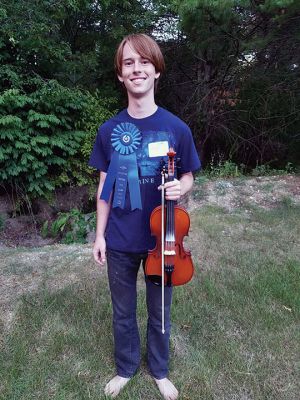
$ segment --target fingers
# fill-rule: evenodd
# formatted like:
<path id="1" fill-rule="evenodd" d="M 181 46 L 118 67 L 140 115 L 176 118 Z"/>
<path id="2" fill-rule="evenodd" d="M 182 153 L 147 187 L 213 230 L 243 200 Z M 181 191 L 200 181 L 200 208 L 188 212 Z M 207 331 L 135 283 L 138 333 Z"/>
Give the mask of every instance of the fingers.
<path id="1" fill-rule="evenodd" d="M 95 251 L 94 249 L 93 253 L 94 259 L 97 264 L 102 265 L 103 265 L 100 253 L 99 251 Z"/>
<path id="2" fill-rule="evenodd" d="M 180 186 L 180 181 L 176 180 L 168 182 L 167 182 L 163 185 L 158 186 L 158 190 L 162 190 L 163 187 L 165 190 L 173 188 L 179 188 L 180 191 L 181 184 Z"/>
<path id="3" fill-rule="evenodd" d="M 106 260 L 106 259 L 105 257 L 101 257 L 100 253 L 98 253 L 98 256 L 94 257 L 96 262 L 100 265 L 103 266 L 105 264 Z"/>
<path id="4" fill-rule="evenodd" d="M 101 257 L 100 258 L 100 264 L 103 265 L 104 265 L 106 261 L 105 252 L 100 253 L 105 255 Z"/>
<path id="5" fill-rule="evenodd" d="M 102 266 L 105 264 L 106 260 L 106 255 L 105 257 L 106 252 L 106 248 L 104 247 L 99 247 L 95 245 L 94 244 L 93 253 L 94 259 L 96 263 Z"/>
<path id="6" fill-rule="evenodd" d="M 165 196 L 166 200 L 173 200 L 175 201 L 180 199 L 180 190 L 175 190 L 177 191 L 166 191 L 166 192 Z"/>
<path id="7" fill-rule="evenodd" d="M 177 200 L 180 198 L 181 194 L 181 185 L 179 180 L 175 179 L 174 181 L 171 181 L 159 186 L 158 189 L 158 190 L 162 190 L 163 186 L 164 187 L 165 193 L 165 198 L 168 200 Z"/>

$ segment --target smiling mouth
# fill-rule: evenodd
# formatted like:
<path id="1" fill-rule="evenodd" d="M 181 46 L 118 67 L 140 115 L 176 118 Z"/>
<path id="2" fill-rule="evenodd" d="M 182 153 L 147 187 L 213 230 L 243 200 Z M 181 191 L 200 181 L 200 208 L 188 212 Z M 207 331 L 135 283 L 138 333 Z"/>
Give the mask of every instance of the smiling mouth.
<path id="1" fill-rule="evenodd" d="M 146 80 L 146 78 L 140 77 L 138 78 L 134 78 L 130 80 L 133 82 L 138 82 Z"/>

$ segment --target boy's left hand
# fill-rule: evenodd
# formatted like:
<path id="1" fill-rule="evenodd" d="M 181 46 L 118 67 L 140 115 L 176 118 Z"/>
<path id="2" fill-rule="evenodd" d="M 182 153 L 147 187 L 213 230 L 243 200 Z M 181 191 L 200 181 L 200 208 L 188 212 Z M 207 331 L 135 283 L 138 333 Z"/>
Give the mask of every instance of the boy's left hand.
<path id="1" fill-rule="evenodd" d="M 179 180 L 175 179 L 172 181 L 164 183 L 165 195 L 166 200 L 179 200 L 179 199 L 181 195 L 181 184 Z M 162 186 L 161 185 L 157 188 L 160 190 L 162 190 Z"/>

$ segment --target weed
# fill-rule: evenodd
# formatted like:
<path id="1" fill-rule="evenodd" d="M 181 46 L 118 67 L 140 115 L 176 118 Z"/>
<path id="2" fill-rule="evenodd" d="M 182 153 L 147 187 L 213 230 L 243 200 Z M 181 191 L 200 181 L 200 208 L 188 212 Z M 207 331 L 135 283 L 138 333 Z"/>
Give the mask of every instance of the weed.
<path id="1" fill-rule="evenodd" d="M 230 159 L 224 161 L 224 156 L 221 154 L 216 155 L 218 156 L 213 155 L 211 160 L 208 166 L 204 169 L 204 174 L 211 178 L 221 178 L 238 177 L 244 175 L 245 167 L 244 163 L 239 166 L 234 162 Z"/>
<path id="2" fill-rule="evenodd" d="M 49 221 L 45 221 L 42 227 L 41 232 L 43 237 L 49 236 L 61 239 L 62 243 L 68 244 L 73 243 L 86 243 L 86 239 L 87 235 L 91 230 L 95 230 L 96 224 L 96 214 L 94 213 L 83 215 L 78 209 L 74 208 L 69 212 L 63 213 L 59 213 L 57 217 L 49 227 Z"/>
<path id="3" fill-rule="evenodd" d="M 0 213 L 0 231 L 2 231 L 4 229 L 5 225 L 5 217 L 4 215 Z"/>
<path id="4" fill-rule="evenodd" d="M 204 172 L 206 174 L 211 178 L 221 178 L 238 177 L 242 175 L 243 175 L 243 171 L 244 167 L 241 165 L 240 167 L 236 164 L 230 160 L 225 160 L 227 161 L 221 162 L 215 166 L 212 165 L 207 168 Z"/>
<path id="5" fill-rule="evenodd" d="M 272 168 L 267 164 L 258 165 L 251 171 L 251 175 L 254 176 L 269 176 L 282 175 L 291 174 L 295 173 L 295 169 L 292 163 L 288 162 L 285 167 L 284 169 L 276 169 Z"/>

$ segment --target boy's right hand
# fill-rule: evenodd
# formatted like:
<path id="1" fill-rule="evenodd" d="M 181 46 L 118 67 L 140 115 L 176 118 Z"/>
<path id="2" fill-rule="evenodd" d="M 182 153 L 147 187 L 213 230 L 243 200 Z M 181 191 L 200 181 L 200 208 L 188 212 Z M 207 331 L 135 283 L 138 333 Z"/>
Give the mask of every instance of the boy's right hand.
<path id="1" fill-rule="evenodd" d="M 99 265 L 103 266 L 106 261 L 106 242 L 104 237 L 97 237 L 94 243 L 93 249 L 93 253 L 94 259 Z"/>

